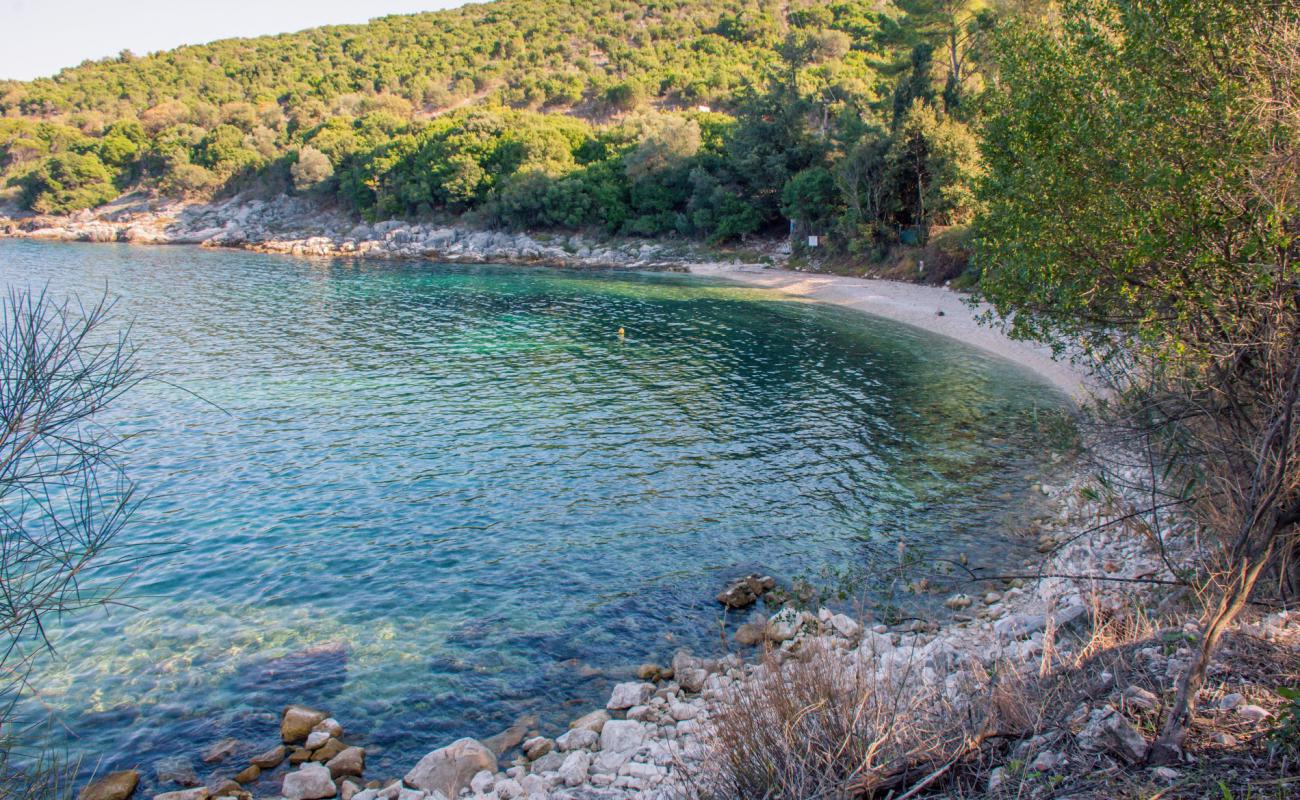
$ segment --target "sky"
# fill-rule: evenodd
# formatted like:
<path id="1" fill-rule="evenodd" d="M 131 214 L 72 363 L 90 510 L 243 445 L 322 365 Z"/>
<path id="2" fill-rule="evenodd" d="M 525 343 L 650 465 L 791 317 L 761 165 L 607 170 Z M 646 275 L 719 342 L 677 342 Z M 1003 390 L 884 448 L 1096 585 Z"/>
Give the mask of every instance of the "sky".
<path id="1" fill-rule="evenodd" d="M 115 56 L 126 48 L 137 54 L 220 39 L 295 31 L 326 24 L 355 23 L 384 15 L 443 9 L 465 4 L 466 0 L 221 0 L 214 2 L 207 0 L 0 0 L 0 35 L 5 43 L 0 49 L 0 79 L 27 79 L 48 75 L 86 60 Z"/>

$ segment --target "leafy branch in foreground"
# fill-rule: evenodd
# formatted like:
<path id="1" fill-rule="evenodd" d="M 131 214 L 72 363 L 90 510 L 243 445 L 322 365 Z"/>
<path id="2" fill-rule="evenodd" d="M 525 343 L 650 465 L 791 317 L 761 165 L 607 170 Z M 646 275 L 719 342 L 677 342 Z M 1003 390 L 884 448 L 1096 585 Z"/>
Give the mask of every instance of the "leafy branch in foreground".
<path id="1" fill-rule="evenodd" d="M 117 457 L 121 440 L 96 422 L 101 414 L 141 379 L 125 332 L 114 335 L 105 332 L 114 305 L 105 298 L 91 306 L 52 300 L 47 292 L 13 289 L 4 297 L 0 333 L 0 733 L 0 796 L 18 798 L 59 797 L 70 791 L 69 770 L 44 755 L 22 752 L 22 721 L 15 719 L 16 704 L 25 695 L 34 660 L 52 647 L 47 623 L 64 613 L 112 602 L 134 557 L 115 543 L 136 505 L 135 492 Z"/>
<path id="2" fill-rule="evenodd" d="M 1300 588 L 1300 419 L 1300 273 L 1300 4 L 1292 0 L 1076 0 L 1065 6 L 1063 27 L 1021 27 L 1004 30 L 998 87 L 991 93 L 985 151 L 989 169 L 976 246 L 984 292 L 1013 333 L 1096 357 L 1113 380 L 1114 400 L 1103 409 L 1132 442 L 1150 441 L 1151 477 L 1186 496 L 1201 527 L 1215 536 L 1205 548 L 1197 585 L 1206 601 L 1202 642 L 1182 680 L 1156 749 L 1158 759 L 1176 758 L 1219 639 L 1251 597 L 1273 586 L 1284 599 Z"/>

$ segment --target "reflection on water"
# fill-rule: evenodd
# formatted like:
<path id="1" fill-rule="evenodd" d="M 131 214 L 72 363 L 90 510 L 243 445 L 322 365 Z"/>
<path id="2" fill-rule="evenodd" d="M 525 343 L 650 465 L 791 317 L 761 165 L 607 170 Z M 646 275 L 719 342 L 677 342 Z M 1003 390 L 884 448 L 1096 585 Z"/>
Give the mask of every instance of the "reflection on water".
<path id="1" fill-rule="evenodd" d="M 1028 478 L 1048 455 L 1035 417 L 1064 399 L 1014 366 L 901 325 L 685 276 L 589 274 L 531 269 L 301 261 L 239 252 L 0 242 L 0 269 L 6 282 L 120 296 L 145 368 L 162 378 L 131 393 L 110 422 L 131 436 L 127 464 L 148 498 L 128 531 L 134 541 L 175 551 L 151 561 L 131 582 L 131 607 L 76 616 L 58 630 L 59 656 L 36 676 L 41 703 L 69 727 L 55 738 L 114 765 L 147 764 L 181 744 L 196 752 L 221 737 L 273 741 L 278 709 L 290 701 L 330 708 L 370 749 L 373 774 L 394 774 L 453 735 L 495 733 L 524 709 L 539 710 L 545 726 L 561 725 L 642 660 L 666 660 L 677 646 L 717 649 L 715 591 L 728 576 L 757 569 L 783 577 L 847 571 L 870 577 L 873 565 L 896 558 L 900 538 L 915 555 L 966 554 L 976 563 L 998 563 L 1009 550 L 1007 514 L 1024 505 Z"/>

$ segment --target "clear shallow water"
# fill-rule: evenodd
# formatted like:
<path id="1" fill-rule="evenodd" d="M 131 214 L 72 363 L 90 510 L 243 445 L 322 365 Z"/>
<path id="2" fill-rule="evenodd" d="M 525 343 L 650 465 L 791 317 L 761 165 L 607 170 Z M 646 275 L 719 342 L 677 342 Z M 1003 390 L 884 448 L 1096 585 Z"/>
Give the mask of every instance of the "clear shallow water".
<path id="1" fill-rule="evenodd" d="M 145 369 L 160 377 L 130 394 L 110 421 L 131 438 L 127 465 L 148 498 L 130 525 L 130 539 L 172 551 L 151 561 L 130 581 L 131 608 L 82 614 L 60 625 L 58 658 L 34 676 L 43 702 L 67 728 L 55 738 L 114 767 L 149 763 L 178 750 L 195 758 L 211 742 L 234 735 L 259 751 L 275 740 L 278 708 L 291 701 L 328 708 L 370 749 L 368 776 L 399 774 L 425 752 L 458 735 L 489 736 L 529 709 L 553 729 L 593 704 L 642 660 L 667 660 L 677 646 L 718 650 L 716 593 L 728 577 L 758 569 L 785 579 L 831 571 L 872 575 L 872 565 L 895 559 L 899 539 L 924 556 L 967 554 L 975 564 L 1000 564 L 1012 550 L 1007 519 L 1028 504 L 1028 483 L 1048 454 L 1038 414 L 1066 403 L 1055 391 L 1012 364 L 902 325 L 692 277 L 291 259 L 249 253 L 0 241 L 0 274 L 6 283 L 118 297 Z"/>

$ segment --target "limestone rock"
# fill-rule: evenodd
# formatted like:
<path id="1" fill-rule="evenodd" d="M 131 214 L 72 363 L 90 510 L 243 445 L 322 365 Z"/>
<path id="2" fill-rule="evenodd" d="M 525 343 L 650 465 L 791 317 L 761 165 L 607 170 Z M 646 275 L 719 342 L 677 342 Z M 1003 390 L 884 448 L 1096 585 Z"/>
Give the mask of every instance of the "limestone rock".
<path id="1" fill-rule="evenodd" d="M 569 726 L 571 730 L 589 730 L 597 734 L 601 733 L 604 725 L 611 720 L 610 714 L 603 710 L 596 710 L 585 715 L 571 722 Z"/>
<path id="2" fill-rule="evenodd" d="M 170 792 L 154 795 L 153 800 L 207 800 L 210 796 L 210 791 L 205 787 L 198 787 L 178 791 Z"/>
<path id="3" fill-rule="evenodd" d="M 754 604 L 761 596 L 775 587 L 775 581 L 772 577 L 755 574 L 751 574 L 734 582 L 716 596 L 717 601 L 730 609 L 744 608 Z"/>
<path id="4" fill-rule="evenodd" d="M 347 749 L 347 745 L 335 738 L 328 738 L 330 739 L 312 753 L 311 760 L 320 763 L 325 763 L 327 762 Z"/>
<path id="5" fill-rule="evenodd" d="M 488 747 L 475 739 L 464 738 L 428 754 L 405 776 L 406 784 L 428 792 L 439 791 L 449 798 L 457 798 L 463 788 L 467 787 L 474 775 L 481 771 L 497 772 L 497 757 Z"/>
<path id="6" fill-rule="evenodd" d="M 616 685 L 606 706 L 609 710 L 625 710 L 646 703 L 655 691 L 654 684 L 630 682 Z"/>
<path id="7" fill-rule="evenodd" d="M 567 732 L 555 739 L 556 745 L 560 752 L 565 752 L 577 750 L 590 750 L 599 742 L 599 735 L 596 731 L 586 728 L 578 728 Z"/>
<path id="8" fill-rule="evenodd" d="M 738 628 L 734 636 L 734 640 L 738 645 L 747 647 L 751 646 L 755 646 L 762 643 L 766 637 L 765 625 L 750 623 L 746 623 Z"/>
<path id="9" fill-rule="evenodd" d="M 328 717 L 325 713 L 300 705 L 290 705 L 283 712 L 281 723 L 281 733 L 282 741 L 287 744 L 297 743 L 306 740 L 316 725 L 324 721 Z"/>
<path id="10" fill-rule="evenodd" d="M 234 781 L 242 785 L 254 782 L 260 777 L 261 769 L 255 765 L 250 765 L 234 776 Z"/>
<path id="11" fill-rule="evenodd" d="M 1146 757 L 1148 746 L 1142 734 L 1133 727 L 1131 723 L 1109 705 L 1091 712 L 1089 719 L 1083 730 L 1077 735 L 1077 741 L 1082 749 L 1094 751 L 1108 750 L 1133 763 L 1140 762 Z"/>
<path id="12" fill-rule="evenodd" d="M 645 737 L 645 730 L 641 723 L 627 720 L 613 720 L 605 724 L 601 734 L 601 750 L 611 752 L 626 753 L 636 749 L 641 745 Z"/>
<path id="13" fill-rule="evenodd" d="M 359 747 L 347 747 L 325 763 L 334 779 L 347 776 L 359 777 L 364 773 L 365 757 L 365 751 Z"/>
<path id="14" fill-rule="evenodd" d="M 201 784 L 194 767 L 190 760 L 182 756 L 173 756 L 159 760 L 154 766 L 154 774 L 158 783 L 174 783 L 184 787 L 195 787 Z"/>
<path id="15" fill-rule="evenodd" d="M 134 793 L 139 781 L 139 773 L 134 770 L 125 770 L 107 774 L 93 781 L 83 788 L 78 795 L 78 800 L 126 800 Z"/>
<path id="16" fill-rule="evenodd" d="M 240 749 L 241 744 L 238 739 L 228 738 L 215 743 L 205 750 L 202 756 L 202 761 L 207 764 L 217 763 L 233 755 Z"/>
<path id="17" fill-rule="evenodd" d="M 283 779 L 281 793 L 285 800 L 322 800 L 336 796 L 336 787 L 328 769 L 319 764 L 306 764 L 296 771 L 287 773 Z"/>
<path id="18" fill-rule="evenodd" d="M 282 744 L 251 759 L 252 764 L 264 770 L 268 770 L 273 769 L 283 762 L 287 754 L 287 750 Z"/>
<path id="19" fill-rule="evenodd" d="M 523 743 L 523 750 L 526 757 L 531 761 L 535 761 L 550 752 L 554 746 L 554 741 L 548 738 L 539 736 L 528 740 Z"/>
<path id="20" fill-rule="evenodd" d="M 526 738 L 528 731 L 536 727 L 538 720 L 535 715 L 523 715 L 504 731 L 481 741 L 499 758 L 517 746 Z"/>
<path id="21" fill-rule="evenodd" d="M 862 628 L 859 623 L 843 613 L 834 615 L 830 618 L 829 623 L 832 629 L 841 636 L 848 639 L 855 639 L 860 635 Z"/>
<path id="22" fill-rule="evenodd" d="M 576 787 L 586 782 L 588 776 L 591 758 L 587 752 L 579 750 L 569 753 L 557 772 L 567 787 Z"/>

